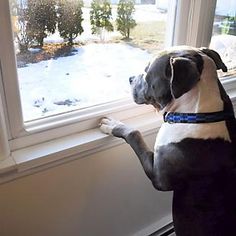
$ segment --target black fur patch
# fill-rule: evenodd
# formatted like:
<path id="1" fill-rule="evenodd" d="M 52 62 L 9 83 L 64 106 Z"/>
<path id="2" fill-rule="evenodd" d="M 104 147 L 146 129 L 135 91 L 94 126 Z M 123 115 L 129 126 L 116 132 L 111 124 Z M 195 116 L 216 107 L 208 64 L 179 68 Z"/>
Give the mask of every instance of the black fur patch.
<path id="1" fill-rule="evenodd" d="M 234 168 L 235 162 L 235 158 L 233 154 L 233 148 L 230 142 L 225 141 L 219 138 L 206 140 L 187 138 L 178 143 L 173 143 L 160 147 L 158 159 L 158 172 L 164 175 L 161 179 L 159 175 L 159 180 L 164 179 L 169 186 L 166 190 L 174 189 L 173 210 L 173 215 L 176 234 L 182 236 L 202 236 L 218 235 L 222 236 L 235 234 L 228 234 L 232 233 L 236 222 L 236 195 L 234 189 L 236 185 L 236 172 Z"/>

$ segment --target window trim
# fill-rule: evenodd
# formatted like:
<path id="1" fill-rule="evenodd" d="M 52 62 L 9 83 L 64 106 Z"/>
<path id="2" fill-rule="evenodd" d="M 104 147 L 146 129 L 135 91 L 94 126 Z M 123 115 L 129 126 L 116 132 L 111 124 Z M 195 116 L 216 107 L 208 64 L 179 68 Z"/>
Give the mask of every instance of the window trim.
<path id="1" fill-rule="evenodd" d="M 44 122 L 40 125 L 25 127 L 29 131 L 27 134 L 11 140 L 9 142 L 11 151 L 17 150 L 26 147 L 49 141 L 65 136 L 71 135 L 75 133 L 78 133 L 97 128 L 102 117 L 107 117 L 111 116 L 117 119 L 124 120 L 134 117 L 139 116 L 145 113 L 153 113 L 154 109 L 153 107 L 144 105 L 142 106 L 134 105 L 133 102 L 127 103 L 127 99 L 122 102 L 112 103 L 104 109 L 100 111 L 94 110 L 88 114 L 71 116 L 67 119 L 60 121 L 59 119 L 58 123 L 54 120 L 49 124 L 51 128 L 47 128 L 46 122 Z M 111 108 L 111 104 L 115 104 L 115 108 Z M 126 102 L 126 104 L 122 106 L 123 102 Z M 60 118 L 60 115 L 57 117 Z"/>
<path id="2" fill-rule="evenodd" d="M 8 140 L 7 123 L 6 125 L 4 114 L 4 109 L 1 97 L 0 98 L 0 162 L 10 156 L 10 148 Z M 1 73 L 0 75 L 0 80 L 1 78 Z"/>
<path id="3" fill-rule="evenodd" d="M 196 1 L 194 0 L 177 0 L 177 6 L 175 20 L 175 26 L 173 34 L 172 43 L 174 45 L 182 45 L 180 44 L 187 45 L 197 47 L 208 47 L 210 43 L 212 32 L 215 13 L 216 4 L 217 0 L 213 0 L 209 1 L 201 0 Z"/>
<path id="4" fill-rule="evenodd" d="M 5 112 L 6 120 L 8 127 L 9 140 L 18 136 L 15 134 L 22 132 L 23 116 L 21 109 L 21 106 L 19 88 L 17 79 L 17 73 L 16 69 L 11 69 L 16 67 L 16 60 L 14 51 L 13 38 L 11 27 L 10 6 L 9 8 L 8 0 L 4 0 L 0 2 L 1 15 L 0 13 L 0 22 L 3 22 L 0 26 L 1 38 L 2 42 L 0 46 L 0 58 L 3 87 L 0 91 L 4 91 L 4 100 L 3 102 L 5 107 Z M 12 98 L 15 96 L 13 100 Z M 8 115 L 13 114 L 15 115 Z"/>

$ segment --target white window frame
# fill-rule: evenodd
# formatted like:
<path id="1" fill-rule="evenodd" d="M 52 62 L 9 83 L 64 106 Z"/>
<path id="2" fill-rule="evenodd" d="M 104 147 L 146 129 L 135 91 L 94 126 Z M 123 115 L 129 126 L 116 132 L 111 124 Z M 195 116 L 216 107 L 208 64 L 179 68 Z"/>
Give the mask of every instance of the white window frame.
<path id="1" fill-rule="evenodd" d="M 123 141 L 117 139 L 109 138 L 98 130 L 98 123 L 102 116 L 112 116 L 118 119 L 123 120 L 142 130 L 146 134 L 156 132 L 161 123 L 161 117 L 157 122 L 157 117 L 152 106 L 141 106 L 135 105 L 131 99 L 125 99 L 81 110 L 47 118 L 41 120 L 29 122 L 25 125 L 23 122 L 17 78 L 14 46 L 12 40 L 11 21 L 9 10 L 8 0 L 0 0 L 0 33 L 1 37 L 0 50 L 0 91 L 1 95 L 0 100 L 0 175 L 7 172 L 25 173 L 41 166 L 50 165 L 81 157 L 104 148 L 121 143 Z M 203 46 L 208 46 L 210 42 L 215 11 L 216 0 L 170 0 L 169 4 L 166 46 L 185 44 L 198 47 Z M 236 79 L 230 78 L 223 81 L 232 98 L 236 97 Z"/>

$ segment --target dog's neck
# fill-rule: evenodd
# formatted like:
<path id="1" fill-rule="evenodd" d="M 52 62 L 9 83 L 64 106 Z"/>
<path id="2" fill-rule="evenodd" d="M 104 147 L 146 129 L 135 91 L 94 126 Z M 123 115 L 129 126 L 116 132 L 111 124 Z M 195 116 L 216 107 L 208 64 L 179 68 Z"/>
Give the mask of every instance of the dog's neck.
<path id="1" fill-rule="evenodd" d="M 173 98 L 171 103 L 166 106 L 163 110 L 162 113 L 169 112 L 192 113 L 199 113 L 210 112 L 223 111 L 223 102 L 221 98 L 218 83 L 218 79 L 216 70 L 214 62 L 208 58 L 204 58 L 204 68 L 201 75 L 199 82 L 189 91 L 181 96 L 180 98 L 176 99 Z"/>

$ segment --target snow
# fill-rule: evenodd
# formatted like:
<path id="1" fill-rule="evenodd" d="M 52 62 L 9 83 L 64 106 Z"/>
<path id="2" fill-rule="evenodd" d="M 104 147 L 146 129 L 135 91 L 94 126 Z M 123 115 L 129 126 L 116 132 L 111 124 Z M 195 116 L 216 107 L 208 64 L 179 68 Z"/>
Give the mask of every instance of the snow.
<path id="1" fill-rule="evenodd" d="M 217 51 L 220 55 L 224 63 L 227 64 L 227 68 L 230 69 L 236 68 L 236 36 L 234 35 L 229 35 L 224 34 L 220 35 L 217 35 L 213 36 L 211 40 L 210 47 L 211 48 Z"/>
<path id="2" fill-rule="evenodd" d="M 23 115 L 25 121 L 36 119 L 42 117 L 95 105 L 111 101 L 130 96 L 130 88 L 128 80 L 130 76 L 142 73 L 149 60 L 152 58 L 152 55 L 143 50 L 124 44 L 109 43 L 101 44 L 92 43 L 76 48 L 74 56 L 61 57 L 57 59 L 52 59 L 33 64 L 28 64 L 26 67 L 18 68 L 18 73 Z"/>

